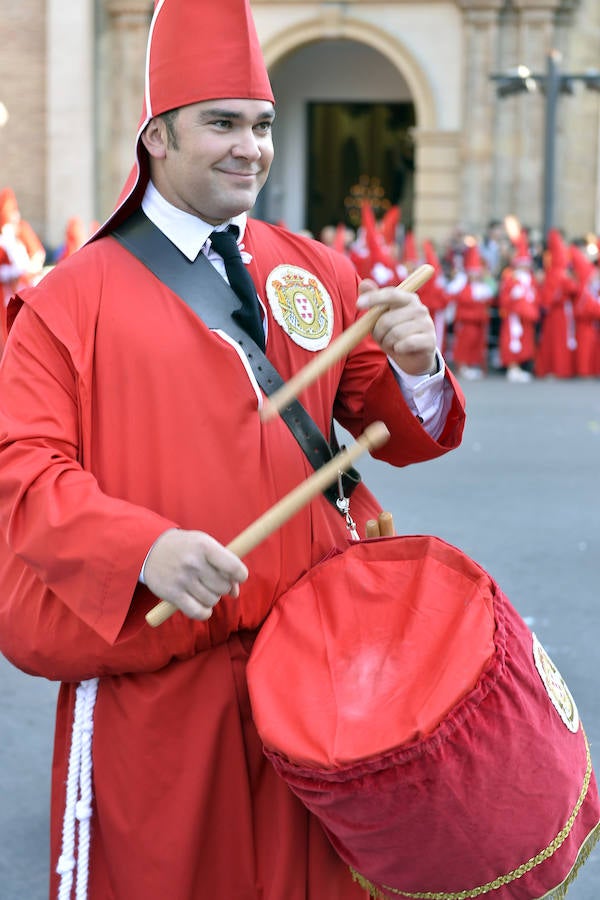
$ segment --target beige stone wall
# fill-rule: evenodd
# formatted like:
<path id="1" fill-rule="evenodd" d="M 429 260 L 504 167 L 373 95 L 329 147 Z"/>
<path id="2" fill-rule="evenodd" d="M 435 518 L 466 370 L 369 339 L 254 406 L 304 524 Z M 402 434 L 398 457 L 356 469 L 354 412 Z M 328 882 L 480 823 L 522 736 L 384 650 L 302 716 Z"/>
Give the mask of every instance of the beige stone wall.
<path id="1" fill-rule="evenodd" d="M 537 70 L 543 69 L 546 51 L 555 46 L 562 52 L 565 69 L 577 72 L 600 67 L 600 3 L 596 0 L 441 0 L 306 2 L 300 0 L 251 0 L 268 65 L 275 73 L 282 60 L 324 39 L 360 42 L 379 54 L 397 70 L 399 82 L 406 85 L 417 110 L 415 202 L 419 234 L 442 238 L 456 221 L 475 231 L 490 218 L 514 213 L 533 227 L 541 226 L 544 106 L 541 95 L 498 100 L 488 75 L 523 62 Z M 133 160 L 133 144 L 142 98 L 145 45 L 152 0 L 77 0 L 78 17 L 65 14 L 71 0 L 0 0 L 0 98 L 11 116 L 0 132 L 0 183 L 14 187 L 24 214 L 48 243 L 57 243 L 68 210 L 102 219 L 109 213 Z M 578 86 L 574 96 L 560 97 L 556 145 L 557 176 L 555 195 L 556 222 L 569 236 L 600 230 L 600 95 Z M 302 227 L 298 204 L 282 195 L 282 215 L 294 227 Z M 281 144 L 302 145 L 302 116 L 295 116 Z M 77 20 L 80 38 L 90 23 L 95 30 L 85 51 L 67 23 Z M 284 171 L 281 184 L 298 184 L 296 173 Z"/>
<path id="2" fill-rule="evenodd" d="M 46 73 L 47 122 L 46 143 L 46 235 L 51 247 L 57 247 L 64 241 L 66 225 L 71 217 L 78 216 L 89 230 L 90 223 L 95 218 L 94 123 L 95 101 L 94 78 L 94 0 L 80 0 L 75 4 L 65 4 L 64 0 L 46 0 L 47 66 Z"/>
<path id="3" fill-rule="evenodd" d="M 460 132 L 425 131 L 420 129 L 416 134 L 415 234 L 419 238 L 442 242 L 446 240 L 459 221 L 463 221 L 462 211 L 463 205 L 460 193 L 461 173 Z"/>
<path id="4" fill-rule="evenodd" d="M 152 9 L 152 0 L 100 0 L 101 24 L 98 49 L 97 89 L 99 100 L 97 127 L 97 197 L 98 216 L 102 221 L 113 209 L 119 193 L 133 164 L 136 133 L 143 102 L 146 44 Z"/>
<path id="5" fill-rule="evenodd" d="M 281 60 L 301 51 L 307 45 L 313 45 L 318 55 L 321 40 L 355 42 L 365 45 L 378 53 L 393 66 L 395 87 L 405 84 L 414 103 L 417 126 L 414 130 L 416 159 L 421 161 L 415 175 L 416 230 L 418 235 L 439 238 L 446 237 L 448 222 L 455 223 L 460 216 L 456 161 L 456 136 L 461 127 L 463 112 L 462 76 L 463 38 L 461 28 L 462 15 L 455 2 L 439 2 L 428 4 L 407 1 L 392 3 L 328 3 L 262 2 L 254 0 L 255 18 L 268 65 L 276 69 Z M 282 217 L 293 229 L 301 226 L 296 216 L 292 197 L 285 197 L 287 187 L 298 183 L 298 160 L 286 153 L 287 170 L 281 180 Z M 343 74 L 351 85 L 357 76 L 363 80 L 367 92 L 376 88 L 367 71 L 354 68 L 350 59 Z M 324 85 L 332 84 L 332 98 L 339 90 L 323 59 Z M 432 11 L 435 17 L 435 33 L 444 35 L 444 41 L 432 41 Z M 320 72 L 316 60 L 311 71 Z M 295 122 L 302 122 L 301 116 L 296 113 Z"/>
<path id="6" fill-rule="evenodd" d="M 40 236 L 44 237 L 46 218 L 46 134 L 47 128 L 45 82 L 46 62 L 45 19 L 45 0 L 0 0 L 0 100 L 8 108 L 9 118 L 5 126 L 0 129 L 0 187 L 9 186 L 15 190 L 23 216 L 29 220 Z"/>
<path id="7" fill-rule="evenodd" d="M 559 151 L 557 163 L 557 180 L 560 187 L 557 197 L 557 216 L 569 235 L 584 235 L 588 230 L 600 234 L 600 93 L 589 91 L 579 84 L 573 96 L 565 95 L 560 101 L 558 120 L 559 136 Z M 561 30 L 559 48 L 563 54 L 563 71 L 581 73 L 591 68 L 600 69 L 600 3 L 596 0 L 583 0 Z"/>

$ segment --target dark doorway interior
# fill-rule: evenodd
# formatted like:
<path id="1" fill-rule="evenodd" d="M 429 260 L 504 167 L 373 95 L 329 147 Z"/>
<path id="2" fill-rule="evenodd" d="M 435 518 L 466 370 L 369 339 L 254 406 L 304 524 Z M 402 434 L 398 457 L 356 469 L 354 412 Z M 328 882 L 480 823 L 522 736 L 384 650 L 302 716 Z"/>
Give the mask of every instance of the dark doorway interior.
<path id="1" fill-rule="evenodd" d="M 308 227 L 317 237 L 323 227 L 343 222 L 355 228 L 359 222 L 361 196 L 368 196 L 377 213 L 382 213 L 388 205 L 399 204 L 402 210 L 402 222 L 408 229 L 412 224 L 413 208 L 414 147 L 410 129 L 415 123 L 414 105 L 410 103 L 372 103 L 310 102 L 307 107 L 309 160 L 306 220 Z"/>

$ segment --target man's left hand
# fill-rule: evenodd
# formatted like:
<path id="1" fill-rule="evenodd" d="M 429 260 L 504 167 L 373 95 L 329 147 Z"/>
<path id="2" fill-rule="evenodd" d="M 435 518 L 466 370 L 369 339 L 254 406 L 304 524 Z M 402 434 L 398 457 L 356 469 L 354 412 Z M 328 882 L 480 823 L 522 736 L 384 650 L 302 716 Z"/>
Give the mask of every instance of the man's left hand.
<path id="1" fill-rule="evenodd" d="M 404 291 L 396 287 L 379 288 L 374 281 L 367 279 L 360 283 L 357 305 L 360 310 L 366 310 L 375 306 L 388 307 L 379 317 L 372 332 L 373 337 L 385 353 L 405 372 L 411 375 L 434 374 L 436 367 L 436 336 L 434 324 L 427 308 L 420 300 L 417 294 Z"/>

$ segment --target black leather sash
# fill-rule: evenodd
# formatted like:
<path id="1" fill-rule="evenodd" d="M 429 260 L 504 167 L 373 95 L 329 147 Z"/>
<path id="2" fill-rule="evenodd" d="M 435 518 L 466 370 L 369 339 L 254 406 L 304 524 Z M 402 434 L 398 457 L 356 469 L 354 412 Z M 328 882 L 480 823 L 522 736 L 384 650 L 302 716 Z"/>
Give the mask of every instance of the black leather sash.
<path id="1" fill-rule="evenodd" d="M 113 236 L 189 306 L 211 330 L 223 330 L 241 345 L 256 379 L 267 396 L 285 383 L 281 376 L 259 347 L 230 315 L 242 305 L 239 298 L 201 251 L 192 263 L 151 221 L 140 208 L 112 232 Z M 332 421 L 331 430 L 331 446 L 301 403 L 294 399 L 280 414 L 315 470 L 331 459 L 338 447 Z M 360 474 L 353 468 L 342 475 L 344 497 L 349 497 L 360 480 Z M 326 498 L 344 515 L 346 509 L 339 503 L 339 486 L 334 484 L 323 492 Z"/>

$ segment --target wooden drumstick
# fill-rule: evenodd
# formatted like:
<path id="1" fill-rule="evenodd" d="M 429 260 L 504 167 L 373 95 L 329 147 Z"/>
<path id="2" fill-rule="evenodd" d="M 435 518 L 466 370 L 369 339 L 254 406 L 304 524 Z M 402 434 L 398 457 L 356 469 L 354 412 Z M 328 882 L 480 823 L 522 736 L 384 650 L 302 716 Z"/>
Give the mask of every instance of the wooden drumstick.
<path id="1" fill-rule="evenodd" d="M 368 519 L 365 525 L 365 533 L 367 539 L 371 539 L 380 537 L 379 524 L 377 519 Z"/>
<path id="2" fill-rule="evenodd" d="M 377 306 L 370 309 L 358 319 L 326 348 L 318 353 L 313 360 L 295 374 L 283 385 L 266 399 L 260 411 L 261 421 L 266 422 L 273 418 L 314 381 L 336 362 L 345 355 L 371 332 L 377 320 L 389 307 L 385 306 Z M 409 292 L 416 291 L 431 278 L 435 271 L 432 265 L 424 264 L 411 273 L 398 287 Z"/>
<path id="3" fill-rule="evenodd" d="M 290 492 L 229 543 L 226 547 L 242 559 L 247 554 L 315 497 L 337 480 L 339 473 L 348 469 L 361 454 L 381 446 L 389 439 L 390 433 L 383 422 L 374 422 L 366 428 L 353 444 L 343 449 L 327 463 L 318 469 L 307 479 Z M 172 603 L 162 600 L 146 614 L 146 620 L 151 627 L 156 627 L 168 619 L 178 609 Z"/>
<path id="4" fill-rule="evenodd" d="M 381 537 L 394 536 L 395 532 L 392 512 L 387 511 L 382 511 L 378 517 L 378 522 L 379 534 Z"/>
<path id="5" fill-rule="evenodd" d="M 393 519 L 392 513 L 387 511 L 381 511 L 376 519 L 368 519 L 365 525 L 365 530 L 366 538 L 370 539 L 375 538 L 391 536 L 395 535 Z"/>

